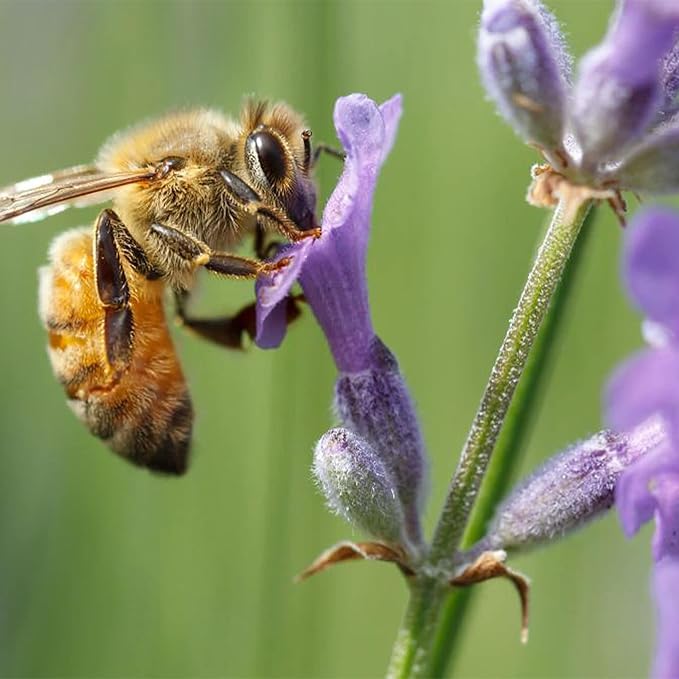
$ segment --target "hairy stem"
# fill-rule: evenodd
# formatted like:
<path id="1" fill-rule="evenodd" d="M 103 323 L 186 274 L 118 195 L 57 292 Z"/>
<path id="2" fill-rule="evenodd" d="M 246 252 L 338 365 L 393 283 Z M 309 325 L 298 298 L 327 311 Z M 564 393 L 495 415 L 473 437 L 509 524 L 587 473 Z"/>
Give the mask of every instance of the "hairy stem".
<path id="1" fill-rule="evenodd" d="M 547 315 L 537 338 L 510 408 L 489 468 L 483 484 L 463 542 L 464 549 L 481 539 L 498 503 L 507 493 L 537 412 L 538 398 L 543 392 L 549 377 L 555 345 L 567 314 L 573 286 L 580 270 L 586 243 L 590 236 L 597 211 L 596 205 L 587 216 Z M 443 609 L 429 660 L 427 675 L 433 677 L 444 676 L 458 640 L 465 612 L 474 595 L 474 588 L 455 589 L 447 601 Z"/>
<path id="2" fill-rule="evenodd" d="M 394 648 L 388 677 L 399 678 L 429 676 L 428 669 L 432 646 L 436 638 L 436 623 L 445 599 L 445 574 L 452 571 L 454 557 L 467 526 L 468 520 L 514 394 L 532 348 L 568 261 L 583 222 L 592 204 L 591 199 L 584 199 L 575 193 L 568 192 L 555 209 L 552 220 L 537 254 L 493 367 L 478 410 L 473 422 L 437 525 L 428 559 L 427 577 L 422 576 L 412 583 L 410 600 Z"/>
<path id="3" fill-rule="evenodd" d="M 533 345 L 569 258 L 583 222 L 591 206 L 591 200 L 583 200 L 569 193 L 569 200 L 561 200 L 556 208 L 549 228 L 539 249 L 516 308 L 510 320 L 508 330 L 501 346 L 465 444 L 435 531 L 429 561 L 436 566 L 445 566 L 451 563 L 466 528 L 467 522 L 515 391 Z"/>

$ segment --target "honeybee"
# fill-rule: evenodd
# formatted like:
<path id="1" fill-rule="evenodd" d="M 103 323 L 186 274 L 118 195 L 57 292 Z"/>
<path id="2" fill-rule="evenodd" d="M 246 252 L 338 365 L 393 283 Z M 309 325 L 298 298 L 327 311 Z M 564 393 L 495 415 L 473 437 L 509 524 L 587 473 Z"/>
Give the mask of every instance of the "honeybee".
<path id="1" fill-rule="evenodd" d="M 288 260 L 266 261 L 266 233 L 277 232 L 292 241 L 320 235 L 315 215 L 316 189 L 311 168 L 323 149 L 340 156 L 324 145 L 313 148 L 302 118 L 285 104 L 248 101 L 237 121 L 209 109 L 173 114 L 113 136 L 102 148 L 95 164 L 67 169 L 0 189 L 0 222 L 32 222 L 69 207 L 112 201 L 113 208 L 101 211 L 92 229 L 68 231 L 55 239 L 50 250 L 50 265 L 40 270 L 39 311 L 48 333 L 48 351 L 55 376 L 63 385 L 71 407 L 92 433 L 105 441 L 115 453 L 135 464 L 171 474 L 182 474 L 187 468 L 193 418 L 190 395 L 167 327 L 163 295 L 168 288 L 175 292 L 179 321 L 203 337 L 231 348 L 240 347 L 244 334 L 253 332 L 252 306 L 231 317 L 212 319 L 190 318 L 185 307 L 199 268 L 227 277 L 250 278 L 287 266 Z M 247 235 L 254 236 L 256 258 L 230 254 Z M 291 306 L 290 319 L 297 313 Z"/>

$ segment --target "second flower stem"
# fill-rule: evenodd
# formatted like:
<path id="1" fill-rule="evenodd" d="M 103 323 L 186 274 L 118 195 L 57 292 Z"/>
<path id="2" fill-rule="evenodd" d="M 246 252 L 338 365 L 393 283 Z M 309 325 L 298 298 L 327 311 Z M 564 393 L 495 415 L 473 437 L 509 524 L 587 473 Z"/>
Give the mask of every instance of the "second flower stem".
<path id="1" fill-rule="evenodd" d="M 569 190 L 556 206 L 550 226 L 539 249 L 516 308 L 512 316 L 462 453 L 434 534 L 429 561 L 435 568 L 445 569 L 451 565 L 467 525 L 469 517 L 511 401 L 528 358 L 531 349 L 558 285 L 583 222 L 592 204 L 591 200 Z"/>

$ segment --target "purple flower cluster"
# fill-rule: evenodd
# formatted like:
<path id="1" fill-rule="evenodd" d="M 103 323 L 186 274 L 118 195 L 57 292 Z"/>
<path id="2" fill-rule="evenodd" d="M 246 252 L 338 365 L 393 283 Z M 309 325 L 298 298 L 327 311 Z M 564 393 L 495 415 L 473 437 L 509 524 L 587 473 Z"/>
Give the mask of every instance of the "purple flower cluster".
<path id="1" fill-rule="evenodd" d="M 658 637 L 654 676 L 664 678 L 679 677 L 679 568 L 679 215 L 666 208 L 650 208 L 636 217 L 625 239 L 623 275 L 630 296 L 645 316 L 643 328 L 649 347 L 626 361 L 615 373 L 608 386 L 606 401 L 609 424 L 620 431 L 626 431 L 652 418 L 660 418 L 667 433 L 648 453 L 624 472 L 616 489 L 616 502 L 624 531 L 630 537 L 647 521 L 654 519 L 656 528 L 653 541 L 654 571 L 654 590 L 658 615 Z"/>
<path id="2" fill-rule="evenodd" d="M 674 192 L 679 189 L 679 121 L 676 97 L 679 87 L 679 3 L 674 0 L 626 0 L 620 3 L 603 42 L 581 60 L 573 84 L 571 76 L 571 58 L 556 20 L 539 0 L 484 0 L 479 39 L 478 62 L 484 85 L 501 113 L 524 141 L 539 148 L 553 169 L 574 183 L 600 189 L 626 189 L 657 194 Z"/>
<path id="3" fill-rule="evenodd" d="M 378 539 L 400 546 L 414 556 L 422 543 L 420 518 L 426 483 L 426 461 L 423 441 L 412 401 L 394 356 L 375 334 L 370 313 L 365 266 L 374 193 L 379 172 L 394 143 L 401 112 L 401 97 L 397 95 L 379 106 L 365 95 L 355 94 L 337 100 L 334 117 L 337 133 L 346 153 L 344 171 L 325 208 L 322 220 L 322 234 L 317 240 L 306 239 L 284 248 L 277 257 L 291 260 L 285 269 L 257 281 L 257 344 L 262 347 L 276 347 L 283 339 L 286 327 L 286 297 L 297 280 L 325 335 L 339 373 L 335 389 L 335 411 L 342 427 L 331 430 L 317 444 L 314 459 L 314 473 L 331 509 Z"/>

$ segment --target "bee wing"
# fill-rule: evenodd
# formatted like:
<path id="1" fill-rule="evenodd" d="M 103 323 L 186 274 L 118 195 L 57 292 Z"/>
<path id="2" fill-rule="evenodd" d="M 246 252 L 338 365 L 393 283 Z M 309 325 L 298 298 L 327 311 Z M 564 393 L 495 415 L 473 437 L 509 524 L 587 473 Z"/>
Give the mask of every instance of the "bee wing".
<path id="1" fill-rule="evenodd" d="M 0 189 L 0 222 L 22 223 L 36 221 L 71 207 L 82 207 L 104 202 L 111 199 L 114 189 L 126 185 L 152 179 L 157 176 L 157 171 L 152 168 L 147 168 L 117 173 L 106 173 L 91 165 L 81 165 L 19 182 L 11 186 Z"/>

